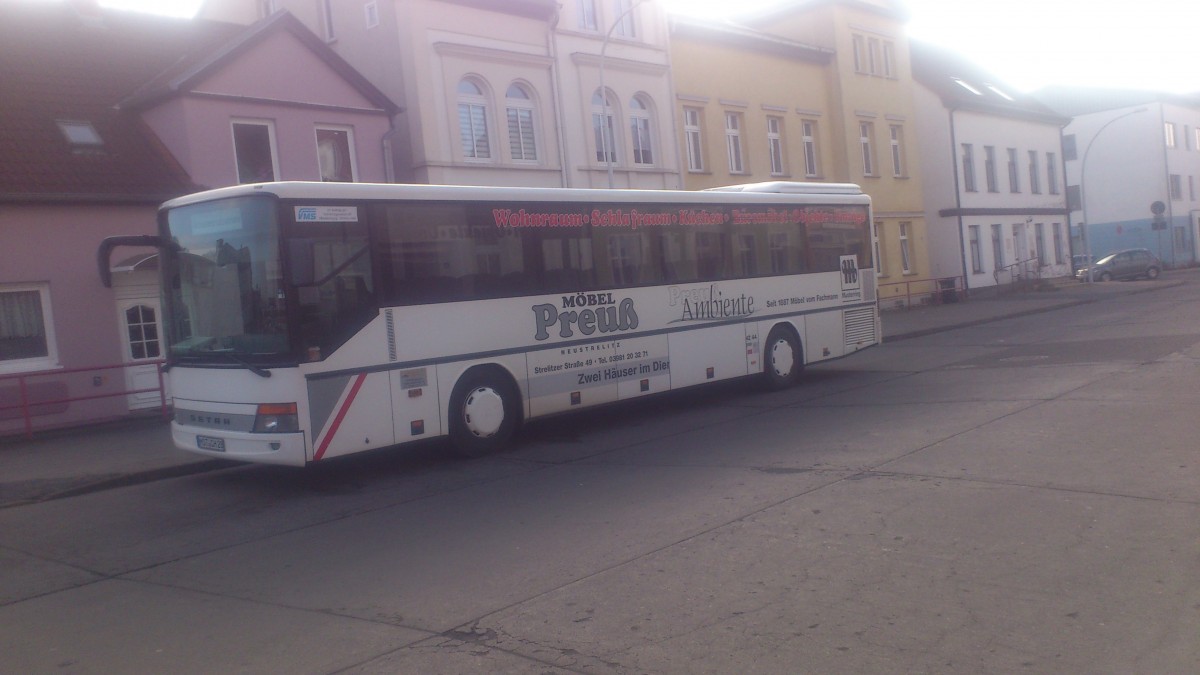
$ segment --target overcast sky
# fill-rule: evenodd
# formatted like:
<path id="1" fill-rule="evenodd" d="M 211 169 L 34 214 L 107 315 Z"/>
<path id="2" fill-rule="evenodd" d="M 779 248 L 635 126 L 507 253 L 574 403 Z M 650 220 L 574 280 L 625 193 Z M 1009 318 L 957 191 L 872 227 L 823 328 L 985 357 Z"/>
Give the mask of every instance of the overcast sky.
<path id="1" fill-rule="evenodd" d="M 910 36 L 958 51 L 1017 89 L 1029 91 L 1051 84 L 1140 88 L 1180 93 L 1200 92 L 1200 0 L 906 0 L 912 16 L 908 29 Z M 675 12 L 720 18 L 735 18 L 732 12 L 777 5 L 788 0 L 651 0 L 660 2 Z M 195 12 L 201 0 L 100 0 L 105 7 L 135 7 L 186 16 Z"/>
<path id="2" fill-rule="evenodd" d="M 1140 88 L 1182 93 L 1200 90 L 1200 0 L 904 0 L 912 13 L 907 32 L 912 37 L 958 51 L 1017 89 L 1029 91 L 1051 84 Z M 731 6 L 741 11 L 778 5 L 788 0 L 659 0 L 675 11 L 720 18 L 735 18 Z"/>

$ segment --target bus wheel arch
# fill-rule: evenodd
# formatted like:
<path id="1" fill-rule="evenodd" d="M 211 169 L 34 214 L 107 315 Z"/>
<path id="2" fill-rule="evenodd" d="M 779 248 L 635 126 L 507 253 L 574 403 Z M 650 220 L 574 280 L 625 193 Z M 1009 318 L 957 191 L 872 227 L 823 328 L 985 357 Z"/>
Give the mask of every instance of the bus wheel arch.
<path id="1" fill-rule="evenodd" d="M 457 381 L 452 391 L 449 404 L 449 434 L 457 454 L 467 457 L 479 457 L 499 450 L 507 445 L 521 425 L 523 407 L 519 387 L 510 373 L 496 364 L 471 367 Z"/>
<path id="2" fill-rule="evenodd" d="M 763 378 L 767 387 L 772 390 L 780 390 L 796 385 L 804 368 L 803 346 L 795 327 L 789 323 L 780 323 L 771 328 L 764 346 L 763 355 Z"/>

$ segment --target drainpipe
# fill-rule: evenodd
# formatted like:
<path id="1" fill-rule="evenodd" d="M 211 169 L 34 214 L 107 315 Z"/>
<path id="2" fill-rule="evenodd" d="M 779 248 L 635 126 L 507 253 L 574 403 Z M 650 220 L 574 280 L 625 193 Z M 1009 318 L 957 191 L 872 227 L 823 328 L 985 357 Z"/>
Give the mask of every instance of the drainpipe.
<path id="1" fill-rule="evenodd" d="M 960 246 L 960 258 L 964 282 L 964 291 L 969 291 L 969 277 L 967 269 L 967 255 L 963 230 L 964 223 L 962 213 L 961 192 L 957 167 L 957 146 L 955 121 L 954 117 L 956 110 L 952 107 L 949 111 L 949 121 L 951 141 L 951 166 L 953 167 L 955 200 L 955 206 L 957 214 L 957 227 Z"/>

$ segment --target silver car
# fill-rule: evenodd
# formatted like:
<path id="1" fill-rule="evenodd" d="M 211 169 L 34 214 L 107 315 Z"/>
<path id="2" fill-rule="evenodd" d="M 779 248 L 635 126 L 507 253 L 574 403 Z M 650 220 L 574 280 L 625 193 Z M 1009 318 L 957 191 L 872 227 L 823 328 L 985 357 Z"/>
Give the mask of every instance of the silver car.
<path id="1" fill-rule="evenodd" d="M 1078 280 L 1086 281 L 1090 272 L 1092 280 L 1107 281 L 1115 279 L 1134 279 L 1140 277 L 1155 279 L 1159 276 L 1162 268 L 1162 262 L 1156 255 L 1147 249 L 1139 248 L 1120 251 L 1106 255 L 1090 266 L 1076 271 L 1075 275 Z"/>

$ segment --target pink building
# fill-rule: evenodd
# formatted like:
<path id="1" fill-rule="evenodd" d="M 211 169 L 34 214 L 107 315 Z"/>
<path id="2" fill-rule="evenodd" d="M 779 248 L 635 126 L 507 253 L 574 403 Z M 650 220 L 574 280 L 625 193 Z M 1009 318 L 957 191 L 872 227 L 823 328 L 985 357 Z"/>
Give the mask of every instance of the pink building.
<path id="1" fill-rule="evenodd" d="M 292 16 L 284 12 L 249 26 L 91 9 L 77 10 L 66 4 L 6 3 L 0 35 L 0 177 L 0 436 L 26 430 L 22 401 L 30 402 L 34 429 L 122 416 L 134 410 L 159 407 L 158 393 L 122 395 L 125 390 L 157 387 L 162 350 L 157 266 L 153 250 L 119 249 L 113 257 L 113 289 L 102 287 L 96 266 L 97 245 L 108 235 L 154 234 L 157 205 L 172 197 L 210 187 L 267 180 L 387 181 L 394 104 Z M 101 370 L 94 367 L 117 364 L 125 367 Z"/>

